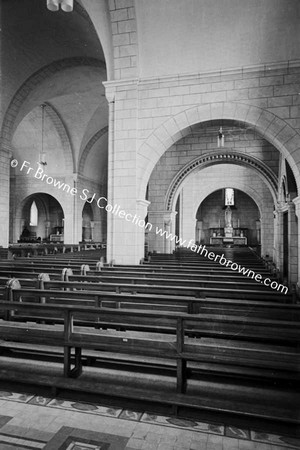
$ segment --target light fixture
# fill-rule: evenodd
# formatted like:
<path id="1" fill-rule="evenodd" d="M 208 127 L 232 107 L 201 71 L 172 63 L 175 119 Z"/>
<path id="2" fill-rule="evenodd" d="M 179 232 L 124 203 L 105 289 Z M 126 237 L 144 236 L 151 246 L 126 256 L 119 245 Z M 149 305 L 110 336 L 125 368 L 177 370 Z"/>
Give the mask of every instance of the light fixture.
<path id="1" fill-rule="evenodd" d="M 47 9 L 54 12 L 59 10 L 59 5 L 61 5 L 61 9 L 65 12 L 72 12 L 73 10 L 73 0 L 47 0 Z"/>
<path id="2" fill-rule="evenodd" d="M 41 165 L 47 165 L 46 158 L 46 154 L 44 151 L 44 130 L 45 112 L 45 104 L 43 104 L 41 105 L 42 113 L 42 117 L 41 136 L 41 149 L 39 157 L 39 162 L 37 162 Z"/>

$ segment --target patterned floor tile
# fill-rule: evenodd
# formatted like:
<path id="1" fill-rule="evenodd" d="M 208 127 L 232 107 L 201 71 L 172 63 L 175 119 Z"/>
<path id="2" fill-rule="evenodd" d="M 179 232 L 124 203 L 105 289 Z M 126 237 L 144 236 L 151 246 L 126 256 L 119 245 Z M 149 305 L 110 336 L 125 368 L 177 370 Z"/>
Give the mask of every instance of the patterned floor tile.
<path id="1" fill-rule="evenodd" d="M 44 406 L 48 405 L 48 403 L 53 399 L 49 398 L 40 396 L 36 396 L 27 403 L 40 406 Z"/>
<path id="2" fill-rule="evenodd" d="M 299 449 L 300 447 L 300 439 L 295 438 L 291 437 L 283 436 L 261 432 L 251 431 L 251 437 L 253 441 L 259 442 L 263 442 L 274 445 L 279 445 L 283 447 Z"/>
<path id="3" fill-rule="evenodd" d="M 5 434 L 0 433 L 0 448 L 1 448 L 5 445 L 10 445 L 14 447 L 14 448 L 23 449 L 35 449 L 33 450 L 43 449 L 45 445 L 45 442 L 42 442 L 37 440 L 27 439 L 26 437 L 20 436 L 13 436 Z"/>
<path id="4" fill-rule="evenodd" d="M 233 426 L 226 426 L 225 429 L 225 436 L 240 439 L 250 440 L 251 438 L 250 434 L 250 430 L 238 428 Z"/>
<path id="5" fill-rule="evenodd" d="M 48 404 L 49 407 L 64 409 L 69 410 L 86 413 L 105 416 L 114 417 L 118 417 L 122 411 L 121 407 L 118 409 L 110 407 L 105 407 L 100 405 L 88 403 L 84 403 L 57 399 L 52 399 Z"/>
<path id="6" fill-rule="evenodd" d="M 141 422 L 151 423 L 154 424 L 167 426 L 171 427 L 184 429 L 192 431 L 196 431 L 209 433 L 221 435 L 224 435 L 224 427 L 222 424 L 212 423 L 208 423 L 200 422 L 190 419 L 184 419 L 176 417 L 169 417 L 153 415 L 153 414 L 144 413 L 141 419 Z"/>
<path id="7" fill-rule="evenodd" d="M 10 416 L 0 415 L 0 429 L 10 421 L 13 417 Z"/>
<path id="8" fill-rule="evenodd" d="M 21 393 L 17 393 L 8 391 L 4 391 L 0 390 L 0 399 L 2 399 L 14 401 L 19 402 L 26 403 L 34 397 L 34 395 Z"/>
<path id="9" fill-rule="evenodd" d="M 138 412 L 137 412 L 129 410 L 123 410 L 119 417 L 119 418 L 127 420 L 138 421 L 140 420 L 143 414 L 144 413 Z"/>
<path id="10" fill-rule="evenodd" d="M 128 438 L 101 433 L 78 429 L 67 427 L 62 427 L 56 434 L 47 444 L 44 448 L 44 450 L 124 450 L 128 441 Z"/>

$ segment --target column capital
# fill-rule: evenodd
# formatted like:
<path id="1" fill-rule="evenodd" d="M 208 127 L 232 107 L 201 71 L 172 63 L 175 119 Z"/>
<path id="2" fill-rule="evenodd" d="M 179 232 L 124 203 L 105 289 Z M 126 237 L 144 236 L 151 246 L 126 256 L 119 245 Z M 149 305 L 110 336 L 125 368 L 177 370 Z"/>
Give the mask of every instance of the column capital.
<path id="1" fill-rule="evenodd" d="M 288 211 L 290 206 L 289 203 L 282 201 L 278 201 L 275 207 L 274 213 L 278 213 L 277 214 L 286 212 Z"/>
<path id="2" fill-rule="evenodd" d="M 297 217 L 300 217 L 300 196 L 297 197 L 292 200 L 293 205 L 294 203 L 295 209 L 295 213 Z"/>
<path id="3" fill-rule="evenodd" d="M 150 201 L 143 199 L 137 199 L 136 202 L 138 206 L 143 206 L 148 208 L 151 203 Z"/>
<path id="4" fill-rule="evenodd" d="M 156 211 L 152 211 L 151 209 L 151 215 L 156 216 L 163 216 L 169 218 L 174 218 L 176 216 L 177 212 L 177 211 L 164 210 Z"/>
<path id="5" fill-rule="evenodd" d="M 105 92 L 106 98 L 109 104 L 110 103 L 114 103 L 115 100 L 116 88 L 115 86 L 108 85 L 107 83 L 103 83 L 103 84 L 105 88 Z"/>
<path id="6" fill-rule="evenodd" d="M 137 199 L 136 201 L 138 214 L 142 215 L 143 219 L 144 218 L 147 216 L 148 212 L 148 206 L 152 203 L 144 199 Z"/>

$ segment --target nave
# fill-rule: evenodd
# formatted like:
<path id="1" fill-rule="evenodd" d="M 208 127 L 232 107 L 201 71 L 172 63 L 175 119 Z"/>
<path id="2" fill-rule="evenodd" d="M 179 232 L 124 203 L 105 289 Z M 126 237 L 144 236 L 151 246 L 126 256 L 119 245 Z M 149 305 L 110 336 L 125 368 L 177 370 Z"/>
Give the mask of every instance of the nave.
<path id="1" fill-rule="evenodd" d="M 121 405 L 125 408 L 163 414 L 208 423 L 222 423 L 270 432 L 279 431 L 293 437 L 297 435 L 299 395 L 299 333 L 300 310 L 293 294 L 276 292 L 260 283 L 193 252 L 181 251 L 174 255 L 156 254 L 138 266 L 105 264 L 100 251 L 87 251 L 77 254 L 51 255 L 0 261 L 2 319 L 0 323 L 1 337 L 1 382 L 8 386 L 21 386 L 25 392 L 41 391 L 45 397 L 95 399 L 104 405 Z M 279 276 L 268 264 L 246 248 L 222 248 L 213 250 L 275 282 Z"/>

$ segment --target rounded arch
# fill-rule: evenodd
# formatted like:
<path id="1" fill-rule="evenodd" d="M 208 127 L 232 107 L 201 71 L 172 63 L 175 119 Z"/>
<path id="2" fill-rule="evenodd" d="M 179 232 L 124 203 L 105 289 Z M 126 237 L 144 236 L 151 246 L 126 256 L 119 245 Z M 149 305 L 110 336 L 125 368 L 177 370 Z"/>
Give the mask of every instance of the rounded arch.
<path id="1" fill-rule="evenodd" d="M 1 130 L 1 141 L 2 149 L 10 154 L 11 148 L 11 143 L 16 121 L 22 106 L 36 87 L 44 81 L 50 76 L 55 74 L 63 70 L 80 66 L 90 66 L 100 68 L 105 68 L 105 64 L 101 61 L 94 58 L 77 57 L 73 58 L 68 58 L 54 62 L 42 68 L 29 77 L 22 85 L 15 94 L 10 103 L 5 113 Z"/>
<path id="2" fill-rule="evenodd" d="M 203 104 L 186 110 L 168 119 L 154 131 L 142 145 L 139 150 L 138 155 L 141 169 L 139 174 L 140 198 L 145 198 L 147 184 L 153 169 L 158 161 L 165 151 L 180 139 L 191 132 L 191 126 L 201 122 L 232 121 L 238 124 L 242 123 L 251 126 L 285 156 L 290 165 L 298 184 L 298 191 L 300 188 L 300 155 L 297 151 L 300 147 L 299 133 L 290 126 L 282 119 L 270 112 L 261 108 L 251 105 L 241 103 L 227 102 L 220 102 L 212 104 Z"/>
<path id="3" fill-rule="evenodd" d="M 96 133 L 92 137 L 88 142 L 85 147 L 81 155 L 78 166 L 78 171 L 79 173 L 83 173 L 85 165 L 85 163 L 89 153 L 94 145 L 104 134 L 108 133 L 108 126 L 105 126 L 100 130 Z"/>
<path id="4" fill-rule="evenodd" d="M 16 240 L 20 237 L 23 227 L 29 227 L 30 231 L 34 231 L 37 235 L 34 237 L 48 238 L 50 234 L 54 232 L 56 226 L 63 226 L 62 222 L 65 217 L 65 212 L 60 202 L 52 195 L 42 192 L 36 192 L 26 196 L 26 197 L 21 200 L 16 211 L 16 217 L 19 219 L 14 233 L 14 240 Z M 35 204 L 36 202 L 38 213 L 38 220 L 37 225 L 31 226 L 30 223 L 30 208 L 34 200 Z"/>
<path id="5" fill-rule="evenodd" d="M 176 175 L 172 181 L 166 195 L 165 208 L 167 210 L 171 210 L 174 204 L 174 200 L 181 185 L 187 177 L 195 171 L 198 171 L 206 167 L 216 164 L 236 164 L 251 167 L 262 175 L 268 184 L 275 201 L 278 184 L 277 178 L 268 166 L 258 159 L 238 152 L 231 152 L 227 150 L 222 152 L 210 152 L 194 159 L 185 165 Z"/>
<path id="6" fill-rule="evenodd" d="M 273 223 L 274 198 L 270 188 L 263 177 L 256 171 L 247 166 L 237 166 L 235 170 L 234 164 L 226 170 L 219 165 L 207 166 L 200 171 L 191 173 L 183 182 L 177 191 L 176 195 L 182 195 L 181 200 L 182 204 L 180 225 L 182 226 L 183 235 L 180 230 L 180 236 L 188 240 L 194 235 L 196 215 L 199 205 L 205 198 L 213 192 L 228 187 L 242 191 L 250 197 L 254 201 L 258 208 L 260 216 L 261 226 L 261 246 L 262 252 L 272 254 L 274 243 L 273 227 L 269 225 Z M 173 203 L 173 210 L 174 212 L 177 199 L 175 195 Z M 233 168 L 235 173 L 234 177 L 232 176 Z"/>
<path id="7" fill-rule="evenodd" d="M 42 195 L 39 195 L 39 193 L 35 194 L 32 194 L 28 196 L 22 201 L 20 206 L 22 210 L 22 212 L 24 212 L 24 208 L 28 207 L 28 210 L 34 201 L 35 202 L 38 209 L 38 210 L 42 210 L 48 220 L 49 211 L 48 211 Z"/>
<path id="8" fill-rule="evenodd" d="M 236 200 L 233 207 L 231 208 L 230 221 L 233 229 L 241 228 L 245 233 L 247 228 L 247 244 L 253 246 L 260 245 L 261 239 L 257 239 L 257 222 L 266 221 L 266 217 L 264 214 L 264 209 L 261 198 L 254 192 L 254 199 L 245 185 L 243 189 L 233 188 L 235 192 Z M 198 220 L 201 224 L 201 228 L 203 232 L 209 233 L 209 236 L 206 236 L 206 242 L 208 245 L 211 235 L 211 228 L 217 227 L 220 229 L 226 227 L 226 208 L 224 208 L 222 200 L 224 200 L 223 194 L 224 188 L 228 187 L 225 183 L 223 188 L 215 189 L 203 198 L 199 202 L 194 211 L 195 229 L 197 229 Z M 269 208 L 267 217 L 269 218 L 273 211 Z"/>

